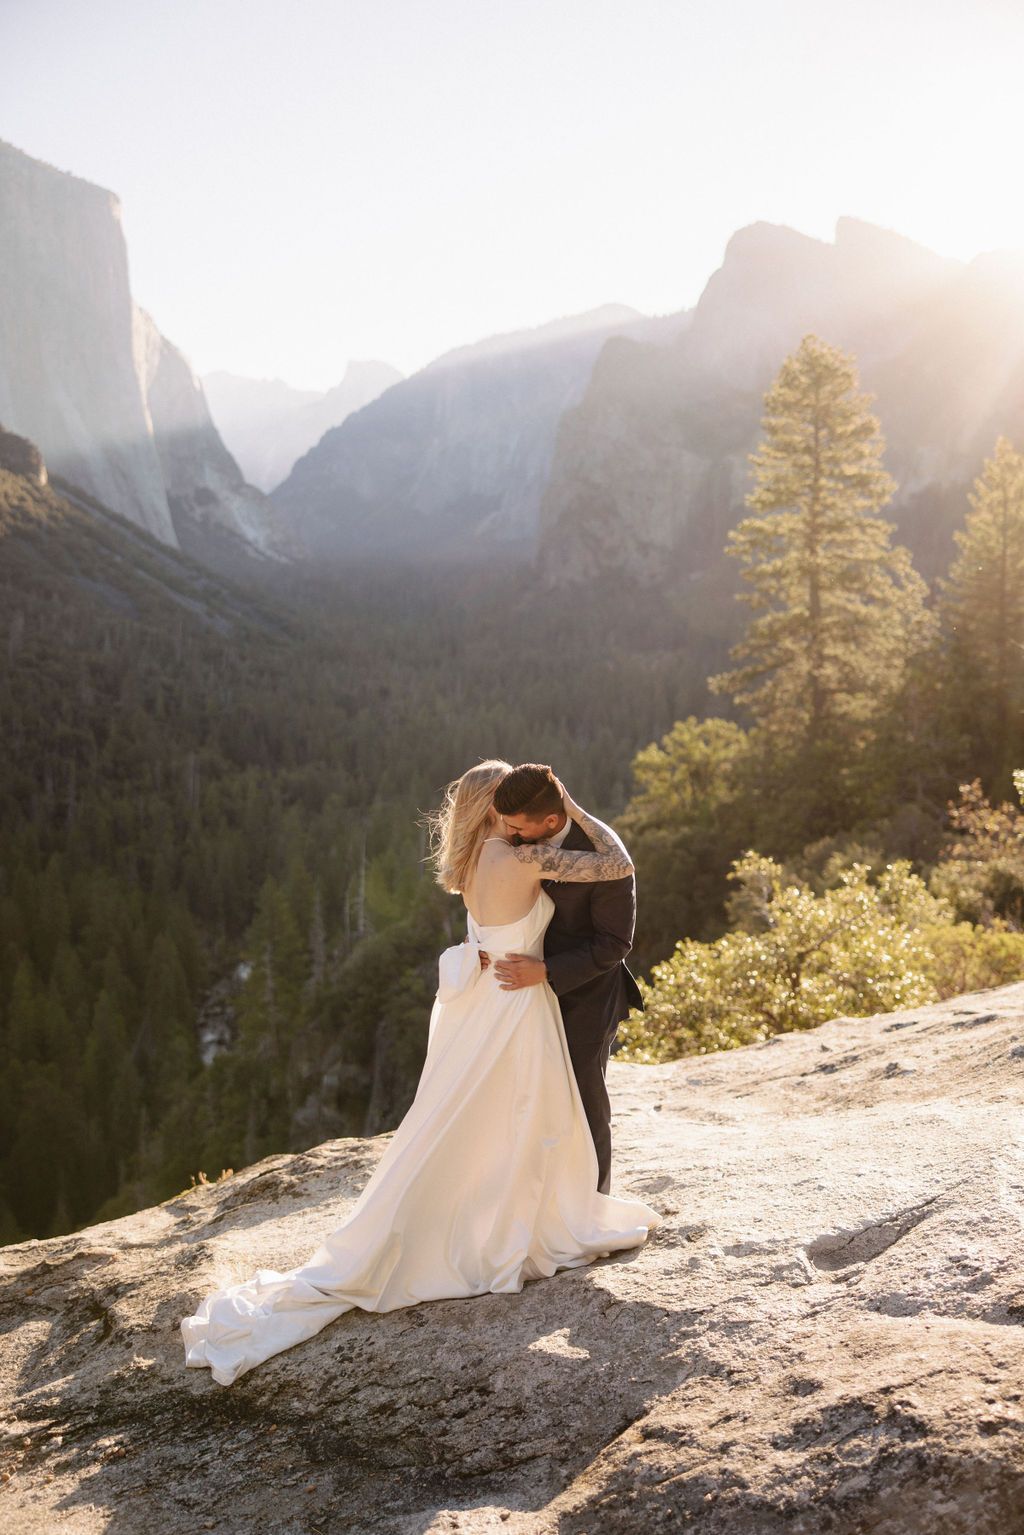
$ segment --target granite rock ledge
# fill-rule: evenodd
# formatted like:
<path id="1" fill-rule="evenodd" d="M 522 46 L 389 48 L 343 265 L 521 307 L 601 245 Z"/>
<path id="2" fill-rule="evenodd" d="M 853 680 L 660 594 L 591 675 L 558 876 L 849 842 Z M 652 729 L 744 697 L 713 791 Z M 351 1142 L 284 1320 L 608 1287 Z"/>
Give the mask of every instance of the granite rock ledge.
<path id="1" fill-rule="evenodd" d="M 530 1285 L 518 1296 L 434 1303 L 380 1317 L 354 1312 L 225 1389 L 184 1366 L 178 1323 L 208 1291 L 260 1268 L 302 1263 L 355 1199 L 387 1139 L 332 1141 L 300 1155 L 280 1155 L 125 1219 L 0 1251 L 0 1522 L 8 1535 L 60 1530 L 76 1535 L 191 1535 L 200 1530 L 419 1535 L 503 1530 L 519 1535 L 631 1535 L 667 1527 L 717 1535 L 919 1535 L 1010 1535 L 1024 1526 L 1024 982 L 906 1013 L 834 1022 L 760 1046 L 651 1068 L 612 1063 L 617 1185 L 659 1207 L 665 1220 L 645 1249 Z"/>

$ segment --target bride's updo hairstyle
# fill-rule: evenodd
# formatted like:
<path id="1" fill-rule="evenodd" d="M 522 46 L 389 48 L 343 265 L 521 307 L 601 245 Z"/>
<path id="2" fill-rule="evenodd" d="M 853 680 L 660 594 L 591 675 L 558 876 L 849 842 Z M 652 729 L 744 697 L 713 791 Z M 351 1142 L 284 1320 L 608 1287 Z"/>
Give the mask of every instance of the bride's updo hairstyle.
<path id="1" fill-rule="evenodd" d="M 512 769 L 509 763 L 494 758 L 476 765 L 447 786 L 442 808 L 426 818 L 431 832 L 432 856 L 438 882 L 448 893 L 457 894 L 462 892 L 475 867 L 484 840 L 491 824 L 490 815 L 495 788 Z"/>

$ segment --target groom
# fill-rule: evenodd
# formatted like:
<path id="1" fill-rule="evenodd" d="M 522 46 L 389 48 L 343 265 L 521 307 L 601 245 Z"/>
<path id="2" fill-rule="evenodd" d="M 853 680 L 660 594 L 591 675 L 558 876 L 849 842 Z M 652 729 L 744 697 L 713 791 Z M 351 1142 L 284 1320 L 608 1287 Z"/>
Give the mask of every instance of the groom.
<path id="1" fill-rule="evenodd" d="M 610 1107 L 604 1074 L 618 1025 L 633 1007 L 643 1007 L 640 989 L 623 962 L 632 945 L 636 913 L 635 878 L 630 877 L 585 883 L 541 881 L 556 908 L 545 934 L 543 960 L 523 955 L 509 955 L 495 962 L 495 972 L 504 989 L 516 989 L 548 981 L 558 998 L 569 1052 L 597 1154 L 600 1192 L 609 1193 L 611 1160 Z M 527 843 L 544 841 L 576 851 L 593 850 L 593 844 L 578 823 L 567 817 L 557 781 L 548 765 L 524 764 L 512 769 L 494 792 L 494 806 L 514 840 Z"/>

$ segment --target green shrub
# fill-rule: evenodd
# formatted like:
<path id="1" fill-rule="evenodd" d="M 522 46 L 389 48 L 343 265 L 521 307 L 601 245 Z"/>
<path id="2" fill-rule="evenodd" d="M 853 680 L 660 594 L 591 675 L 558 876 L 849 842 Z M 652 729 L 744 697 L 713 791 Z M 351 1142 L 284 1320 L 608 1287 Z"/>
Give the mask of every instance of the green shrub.
<path id="1" fill-rule="evenodd" d="M 956 918 L 971 924 L 1020 931 L 1024 926 L 1024 815 L 1020 808 L 1008 802 L 995 806 L 983 795 L 979 779 L 960 785 L 960 802 L 951 805 L 949 818 L 954 836 L 933 874 L 929 888 L 952 906 Z M 1019 770 L 1012 775 L 1019 798 L 1024 790 L 1024 775 Z"/>
<path id="2" fill-rule="evenodd" d="M 1005 925 L 973 926 L 968 921 L 938 926 L 924 930 L 931 954 L 924 969 L 941 999 L 998 986 L 1024 979 L 1024 934 L 1009 930 Z"/>
<path id="3" fill-rule="evenodd" d="M 810 1027 L 840 1015 L 868 1015 L 934 1001 L 940 995 L 931 972 L 935 964 L 928 934 L 951 921 L 948 906 L 933 896 L 905 862 L 889 865 L 873 884 L 867 866 L 858 864 L 841 872 L 837 885 L 816 897 L 807 885 L 788 881 L 784 870 L 770 859 L 751 853 L 735 863 L 732 876 L 740 890 L 731 907 L 744 926 L 709 944 L 682 940 L 671 958 L 654 968 L 651 985 L 642 983 L 646 1012 L 634 1011 L 620 1030 L 622 1060 L 653 1062 L 747 1044 L 781 1032 Z"/>

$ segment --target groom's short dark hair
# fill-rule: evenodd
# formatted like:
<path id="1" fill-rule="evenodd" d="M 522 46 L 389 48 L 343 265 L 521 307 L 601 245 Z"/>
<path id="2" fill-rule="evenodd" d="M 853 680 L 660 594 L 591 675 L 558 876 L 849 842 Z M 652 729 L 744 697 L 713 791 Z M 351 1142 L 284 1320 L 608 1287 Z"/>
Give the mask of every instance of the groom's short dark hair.
<path id="1" fill-rule="evenodd" d="M 564 806 L 556 778 L 549 765 L 526 763 L 513 768 L 499 784 L 494 792 L 494 806 L 500 815 L 522 815 L 531 820 L 540 820 L 548 816 L 562 814 Z"/>

